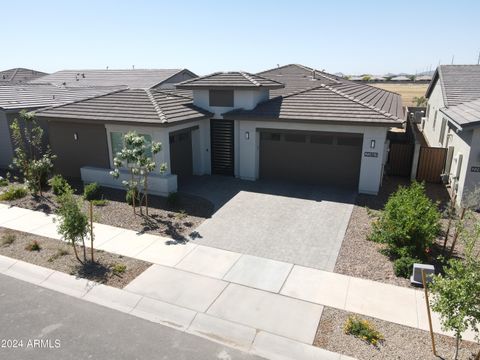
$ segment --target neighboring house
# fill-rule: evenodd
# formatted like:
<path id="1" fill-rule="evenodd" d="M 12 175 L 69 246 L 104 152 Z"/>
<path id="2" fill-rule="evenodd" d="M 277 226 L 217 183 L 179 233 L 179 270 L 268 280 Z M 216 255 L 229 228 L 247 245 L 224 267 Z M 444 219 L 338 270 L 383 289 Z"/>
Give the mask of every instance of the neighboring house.
<path id="1" fill-rule="evenodd" d="M 10 131 L 9 127 L 15 118 L 19 119 L 19 111 L 24 110 L 30 111 L 49 106 L 63 104 L 77 100 L 93 97 L 105 94 L 115 90 L 115 88 L 80 88 L 70 89 L 62 88 L 51 85 L 38 85 L 24 84 L 22 85 L 0 86 L 0 168 L 6 168 L 11 164 L 14 150 L 10 135 Z M 40 120 L 39 123 L 46 133 L 48 129 L 46 122 Z"/>
<path id="2" fill-rule="evenodd" d="M 175 84 L 198 76 L 187 69 L 130 69 L 123 70 L 119 70 L 62 70 L 35 80 L 30 82 L 36 84 L 47 83 L 59 86 L 74 87 L 116 86 L 125 86 L 131 89 L 149 89 L 154 88 L 173 89 Z"/>
<path id="3" fill-rule="evenodd" d="M 408 77 L 403 75 L 399 75 L 401 76 L 396 76 L 391 78 L 390 81 L 401 82 L 412 81 L 411 78 Z"/>
<path id="4" fill-rule="evenodd" d="M 122 146 L 122 134 L 134 130 L 151 140 L 161 142 L 164 148 L 155 158 L 157 165 L 167 163 L 167 170 L 165 174 L 152 173 L 150 189 L 157 194 L 164 195 L 177 190 L 177 176 L 216 174 L 231 176 L 249 180 L 266 179 L 290 180 L 329 186 L 342 186 L 369 194 L 376 194 L 381 184 L 386 156 L 386 135 L 389 128 L 402 126 L 404 118 L 400 96 L 384 90 L 353 82 L 303 66 L 291 64 L 256 74 L 241 72 L 216 73 L 182 82 L 176 86 L 182 94 L 192 93 L 191 98 L 173 91 L 151 90 L 125 90 L 95 98 L 38 111 L 36 116 L 49 122 L 51 146 L 58 156 L 57 167 L 67 176 L 80 177 L 87 182 L 96 181 L 105 186 L 121 187 L 121 181 L 115 180 L 109 175 L 114 155 Z"/>
<path id="5" fill-rule="evenodd" d="M 42 72 L 34 70 L 22 68 L 15 68 L 7 70 L 0 71 L 0 85 L 14 85 L 26 83 L 33 80 L 49 74 Z"/>
<path id="6" fill-rule="evenodd" d="M 432 80 L 432 76 L 430 75 L 419 75 L 414 78 L 414 81 L 418 82 L 422 81 L 423 82 L 430 82 Z"/>
<path id="7" fill-rule="evenodd" d="M 457 204 L 469 204 L 474 196 L 476 204 L 480 204 L 478 191 L 480 186 L 480 65 L 442 65 L 437 68 L 426 93 L 428 100 L 426 115 L 422 127 L 424 136 L 429 145 L 435 147 L 443 147 L 448 149 L 444 173 L 448 174 L 448 180 L 457 196 Z"/>
<path id="8" fill-rule="evenodd" d="M 187 69 L 141 69 L 135 70 L 65 70 L 40 77 L 22 85 L 4 86 L 0 87 L 0 168 L 5 168 L 12 162 L 13 150 L 10 135 L 9 126 L 14 118 L 18 118 L 18 114 L 22 109 L 31 110 L 36 110 L 40 108 L 58 105 L 106 94 L 119 89 L 147 89 L 154 88 L 178 92 L 174 88 L 174 84 L 198 76 Z M 41 120 L 41 124 L 48 138 L 48 127 L 46 122 Z"/>

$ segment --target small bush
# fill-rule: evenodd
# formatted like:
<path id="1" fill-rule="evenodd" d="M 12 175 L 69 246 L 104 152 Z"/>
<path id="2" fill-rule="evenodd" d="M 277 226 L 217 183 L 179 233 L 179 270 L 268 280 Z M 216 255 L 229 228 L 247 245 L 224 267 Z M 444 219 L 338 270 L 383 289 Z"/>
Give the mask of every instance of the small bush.
<path id="1" fill-rule="evenodd" d="M 132 189 L 131 189 L 127 191 L 126 196 L 126 200 L 127 204 L 132 205 L 133 205 L 134 194 L 134 190 Z M 135 203 L 137 205 L 139 204 L 140 200 L 139 192 L 136 192 Z"/>
<path id="2" fill-rule="evenodd" d="M 48 259 L 48 262 L 52 262 L 59 258 L 63 256 L 65 256 L 69 254 L 69 251 L 66 249 L 62 247 L 62 248 L 57 249 L 56 253 L 53 255 Z"/>
<path id="3" fill-rule="evenodd" d="M 41 250 L 41 247 L 38 241 L 36 240 L 32 240 L 25 248 L 25 250 L 30 251 L 37 251 L 37 252 Z"/>
<path id="4" fill-rule="evenodd" d="M 344 330 L 345 334 L 349 334 L 354 336 L 372 345 L 377 346 L 384 338 L 382 334 L 376 330 L 372 324 L 366 320 L 353 315 L 348 317 L 348 318 L 344 325 Z"/>
<path id="5" fill-rule="evenodd" d="M 413 258 L 408 256 L 404 256 L 399 258 L 394 261 L 394 271 L 395 275 L 400 277 L 409 278 L 413 271 L 413 267 L 414 263 L 420 263 L 422 262 L 418 259 Z"/>
<path id="6" fill-rule="evenodd" d="M 112 271 L 114 275 L 119 275 L 125 273 L 127 269 L 127 266 L 123 264 L 117 263 L 112 267 Z"/>
<path id="7" fill-rule="evenodd" d="M 170 192 L 167 198 L 167 205 L 170 207 L 176 207 L 178 203 L 179 197 L 177 192 Z"/>
<path id="8" fill-rule="evenodd" d="M 425 193 L 424 185 L 419 183 L 414 182 L 408 187 L 401 187 L 389 198 L 379 219 L 374 222 L 372 232 L 369 237 L 370 240 L 381 243 L 386 243 L 390 253 L 394 254 L 399 252 L 400 250 L 411 257 L 426 258 L 426 251 L 432 244 L 440 230 L 440 213 L 438 210 L 437 205 L 428 198 Z"/>
<path id="9" fill-rule="evenodd" d="M 28 194 L 28 190 L 25 187 L 21 186 L 10 186 L 1 194 L 0 195 L 0 200 L 9 201 L 22 198 L 26 196 Z"/>
<path id="10" fill-rule="evenodd" d="M 184 209 L 180 210 L 177 214 L 176 212 L 175 217 L 178 221 L 179 220 L 185 219 L 188 215 Z"/>
<path id="11" fill-rule="evenodd" d="M 7 233 L 3 235 L 0 240 L 0 244 L 3 246 L 8 246 L 12 244 L 13 244 L 16 239 L 16 235 L 11 233 Z"/>
<path id="12" fill-rule="evenodd" d="M 3 187 L 8 186 L 9 182 L 7 179 L 0 176 L 0 187 Z"/>
<path id="13" fill-rule="evenodd" d="M 100 200 L 101 198 L 101 187 L 97 184 L 99 183 L 93 182 L 95 183 L 91 183 L 84 186 L 84 194 L 83 196 L 85 200 L 89 201 L 96 200 Z"/>
<path id="14" fill-rule="evenodd" d="M 50 179 L 48 183 L 51 187 L 53 192 L 56 196 L 60 196 L 64 194 L 66 191 L 71 190 L 71 188 L 67 181 L 60 175 L 56 175 Z"/>
<path id="15" fill-rule="evenodd" d="M 93 200 L 91 201 L 94 206 L 99 206 L 97 207 L 106 206 L 108 204 L 108 200 L 104 199 L 100 199 L 96 200 Z"/>

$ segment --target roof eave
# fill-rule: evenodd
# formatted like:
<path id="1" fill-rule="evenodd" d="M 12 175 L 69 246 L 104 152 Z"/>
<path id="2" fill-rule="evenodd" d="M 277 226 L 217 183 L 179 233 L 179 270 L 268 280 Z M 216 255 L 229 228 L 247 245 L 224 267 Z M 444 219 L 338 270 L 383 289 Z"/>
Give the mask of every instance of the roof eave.
<path id="1" fill-rule="evenodd" d="M 242 89 L 246 90 L 271 89 L 278 89 L 285 88 L 285 85 L 281 84 L 277 85 L 266 86 L 262 85 L 258 86 L 241 86 L 223 85 L 219 86 L 219 85 L 215 86 L 207 85 L 190 85 L 187 84 L 183 85 L 176 85 L 176 89 L 187 90 L 205 90 L 209 89 L 218 90 L 223 90 Z"/>

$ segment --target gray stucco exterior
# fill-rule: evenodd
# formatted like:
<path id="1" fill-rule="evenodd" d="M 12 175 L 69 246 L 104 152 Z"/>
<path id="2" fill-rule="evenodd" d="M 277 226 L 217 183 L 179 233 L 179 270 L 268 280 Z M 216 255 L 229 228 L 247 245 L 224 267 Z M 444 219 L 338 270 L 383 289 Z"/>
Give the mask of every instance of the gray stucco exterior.
<path id="1" fill-rule="evenodd" d="M 57 121 L 54 119 L 49 119 L 49 137 L 50 143 L 53 153 L 57 155 L 55 162 L 55 171 L 66 177 L 73 178 L 80 178 L 80 168 L 84 166 L 90 166 L 102 168 L 110 168 L 106 130 L 104 124 L 96 124 L 85 122 L 63 121 Z"/>

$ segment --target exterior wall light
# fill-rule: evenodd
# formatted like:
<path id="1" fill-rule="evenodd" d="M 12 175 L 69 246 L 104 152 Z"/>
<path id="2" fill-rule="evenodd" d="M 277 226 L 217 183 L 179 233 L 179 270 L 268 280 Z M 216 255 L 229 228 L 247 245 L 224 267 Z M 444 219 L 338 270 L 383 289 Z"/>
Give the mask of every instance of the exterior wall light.
<path id="1" fill-rule="evenodd" d="M 371 140 L 370 144 L 370 148 L 373 149 L 375 148 L 376 142 L 375 140 Z"/>
<path id="2" fill-rule="evenodd" d="M 74 140 L 77 141 L 78 141 L 78 133 L 75 132 L 73 135 Z"/>
<path id="3" fill-rule="evenodd" d="M 249 140 L 250 136 L 249 131 L 246 131 L 245 134 L 245 139 L 248 140 Z"/>

